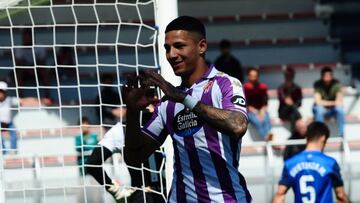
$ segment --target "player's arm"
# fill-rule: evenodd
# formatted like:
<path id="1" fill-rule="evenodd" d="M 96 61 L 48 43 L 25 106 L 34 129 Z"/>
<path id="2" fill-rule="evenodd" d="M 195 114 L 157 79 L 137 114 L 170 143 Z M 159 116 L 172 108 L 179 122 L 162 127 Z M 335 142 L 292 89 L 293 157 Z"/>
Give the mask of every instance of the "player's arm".
<path id="1" fill-rule="evenodd" d="M 206 122 L 219 131 L 230 136 L 235 139 L 241 138 L 245 134 L 247 127 L 248 122 L 246 116 L 242 113 L 238 111 L 229 110 L 225 109 L 221 109 L 210 106 L 200 102 L 197 102 L 192 111 Z M 150 82 L 160 87 L 160 88 L 165 94 L 164 98 L 176 102 L 183 103 L 187 94 L 181 90 L 175 87 L 168 82 L 163 79 L 159 74 L 152 72 L 147 72 Z"/>
<path id="2" fill-rule="evenodd" d="M 283 185 L 278 185 L 278 188 L 276 193 L 275 194 L 272 202 L 275 203 L 283 203 L 285 199 L 286 192 L 288 191 L 288 187 L 287 187 Z"/>
<path id="3" fill-rule="evenodd" d="M 127 112 L 127 120 L 126 118 L 127 124 L 125 137 L 125 141 L 124 154 L 125 160 L 128 165 L 136 166 L 145 161 L 159 146 L 158 142 L 141 132 L 140 123 L 140 111 L 135 110 L 128 107 Z"/>
<path id="4" fill-rule="evenodd" d="M 236 111 L 216 108 L 202 103 L 198 102 L 192 111 L 204 120 L 209 124 L 221 132 L 228 135 L 234 139 L 241 138 L 245 133 L 247 129 L 247 125 L 248 123 L 247 119 L 243 113 Z"/>
<path id="5" fill-rule="evenodd" d="M 140 121 L 140 111 L 146 108 L 150 103 L 154 102 L 152 98 L 148 98 L 146 95 L 147 88 L 138 88 L 137 85 L 138 81 L 136 77 L 129 76 L 128 81 L 128 86 L 126 89 L 126 100 L 125 98 L 127 108 L 126 117 L 126 129 L 125 138 L 124 157 L 127 164 L 134 166 L 136 166 L 145 161 L 159 146 L 158 142 L 141 132 Z"/>
<path id="6" fill-rule="evenodd" d="M 340 187 L 335 187 L 334 191 L 335 190 L 336 197 L 339 203 L 347 203 L 349 202 L 343 186 L 338 186 Z"/>

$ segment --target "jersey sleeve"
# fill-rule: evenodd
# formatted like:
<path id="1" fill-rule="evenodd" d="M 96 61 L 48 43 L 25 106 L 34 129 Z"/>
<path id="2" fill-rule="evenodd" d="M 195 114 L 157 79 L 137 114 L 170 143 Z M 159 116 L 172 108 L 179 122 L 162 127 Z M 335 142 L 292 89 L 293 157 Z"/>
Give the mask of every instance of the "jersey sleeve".
<path id="1" fill-rule="evenodd" d="M 221 101 L 223 109 L 225 109 L 237 111 L 241 112 L 247 117 L 246 99 L 245 96 L 244 92 L 243 87 L 240 81 L 235 78 L 231 77 L 224 77 L 226 76 L 222 77 L 218 80 L 218 84 L 222 94 L 222 101 Z"/>
<path id="2" fill-rule="evenodd" d="M 10 102 L 12 107 L 13 106 L 18 107 L 19 106 L 20 100 L 16 97 L 10 97 Z"/>
<path id="3" fill-rule="evenodd" d="M 335 162 L 332 168 L 332 173 L 330 177 L 331 177 L 333 185 L 333 187 L 337 187 L 345 185 L 344 184 L 341 176 L 340 169 L 339 165 Z"/>
<path id="4" fill-rule="evenodd" d="M 142 132 L 148 136 L 149 136 L 161 145 L 165 140 L 168 134 L 169 134 L 165 126 L 165 122 L 164 117 L 162 114 L 163 111 L 161 110 L 165 108 L 164 102 L 163 102 L 156 106 L 155 110 L 150 119 L 143 127 L 142 130 Z"/>
<path id="5" fill-rule="evenodd" d="M 286 166 L 284 166 L 280 180 L 278 184 L 281 185 L 283 185 L 289 188 L 290 186 L 291 188 L 292 183 L 291 179 L 292 181 L 292 179 L 290 175 L 288 170 L 287 170 Z"/>

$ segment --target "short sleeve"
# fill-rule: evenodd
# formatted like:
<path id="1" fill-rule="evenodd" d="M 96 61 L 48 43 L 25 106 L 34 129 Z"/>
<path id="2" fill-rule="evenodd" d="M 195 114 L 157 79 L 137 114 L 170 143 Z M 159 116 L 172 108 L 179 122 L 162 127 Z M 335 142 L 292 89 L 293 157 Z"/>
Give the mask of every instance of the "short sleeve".
<path id="1" fill-rule="evenodd" d="M 340 171 L 340 169 L 339 165 L 335 162 L 332 169 L 332 173 L 330 177 L 331 177 L 333 185 L 333 187 L 337 187 L 345 185 L 343 183 L 343 182 Z"/>
<path id="2" fill-rule="evenodd" d="M 11 106 L 17 106 L 15 107 L 19 106 L 19 102 L 20 103 L 18 98 L 14 97 L 10 97 L 10 100 Z"/>
<path id="3" fill-rule="evenodd" d="M 222 102 L 222 108 L 230 110 L 238 111 L 242 112 L 247 118 L 247 116 L 246 100 L 244 92 L 243 87 L 240 81 L 232 77 L 227 77 L 223 76 L 225 77 L 219 77 L 217 81 L 222 94 L 222 99 L 221 104 Z"/>
<path id="4" fill-rule="evenodd" d="M 315 92 L 320 93 L 321 89 L 320 91 L 321 88 L 320 85 L 321 87 L 320 82 L 321 81 L 318 81 L 314 82 L 314 83 L 313 87 Z"/>
<path id="5" fill-rule="evenodd" d="M 337 93 L 341 91 L 341 86 L 340 82 L 336 82 L 338 83 L 335 83 L 334 88 L 334 92 Z"/>
<path id="6" fill-rule="evenodd" d="M 150 119 L 143 127 L 142 130 L 143 133 L 149 136 L 156 141 L 161 145 L 165 140 L 168 134 L 169 134 L 166 128 L 165 127 L 165 123 L 164 116 L 161 114 L 166 112 L 162 111 L 165 110 L 165 103 L 163 102 L 156 106 L 155 110 Z"/>
<path id="7" fill-rule="evenodd" d="M 292 183 L 291 179 L 292 181 L 292 179 L 286 167 L 287 166 L 284 166 L 281 177 L 279 183 L 279 185 L 283 185 L 289 187 L 291 187 Z"/>

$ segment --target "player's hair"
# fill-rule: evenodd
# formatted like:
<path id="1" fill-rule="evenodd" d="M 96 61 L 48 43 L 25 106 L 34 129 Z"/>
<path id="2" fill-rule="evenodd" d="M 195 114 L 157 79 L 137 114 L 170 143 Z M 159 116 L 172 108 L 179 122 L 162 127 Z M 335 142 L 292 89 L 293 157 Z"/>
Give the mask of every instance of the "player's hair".
<path id="1" fill-rule="evenodd" d="M 183 30 L 196 33 L 200 36 L 200 40 L 202 39 L 206 39 L 206 33 L 205 28 L 202 22 L 197 19 L 193 17 L 187 16 L 180 16 L 169 23 L 166 28 L 165 33 L 176 30 Z"/>
<path id="2" fill-rule="evenodd" d="M 328 139 L 330 135 L 330 132 L 328 127 L 322 122 L 315 121 L 308 125 L 306 133 L 306 137 L 308 141 L 315 141 L 319 139 L 321 137 L 325 135 L 326 139 Z"/>
<path id="3" fill-rule="evenodd" d="M 321 71 L 321 76 L 322 76 L 326 73 L 328 72 L 333 73 L 333 71 L 330 67 L 326 66 L 322 68 Z"/>
<path id="4" fill-rule="evenodd" d="M 230 41 L 226 39 L 224 39 L 220 41 L 219 46 L 221 49 L 230 48 L 232 47 L 230 46 L 232 46 Z"/>
<path id="5" fill-rule="evenodd" d="M 259 76 L 259 72 L 258 68 L 253 67 L 249 67 L 246 71 L 247 75 L 252 71 L 256 71 Z"/>

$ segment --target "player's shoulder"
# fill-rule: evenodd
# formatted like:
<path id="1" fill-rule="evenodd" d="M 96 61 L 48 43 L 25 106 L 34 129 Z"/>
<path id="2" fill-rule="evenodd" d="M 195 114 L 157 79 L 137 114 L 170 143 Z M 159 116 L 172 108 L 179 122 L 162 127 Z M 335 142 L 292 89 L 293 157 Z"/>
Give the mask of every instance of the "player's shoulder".
<path id="1" fill-rule="evenodd" d="M 306 154 L 306 152 L 304 151 L 302 151 L 286 160 L 285 163 L 286 166 L 290 166 L 295 165 L 303 160 L 305 160 Z"/>
<path id="2" fill-rule="evenodd" d="M 232 86 L 233 87 L 242 87 L 243 85 L 238 79 L 229 75 L 228 74 L 221 71 L 217 71 L 215 75 L 215 80 L 219 82 L 217 83 L 223 84 L 228 83 L 226 84 L 230 83 Z"/>
<path id="3" fill-rule="evenodd" d="M 323 159 L 325 161 L 331 164 L 336 163 L 337 162 L 335 158 L 334 160 L 334 158 L 323 153 L 320 153 L 319 157 L 320 155 Z"/>

